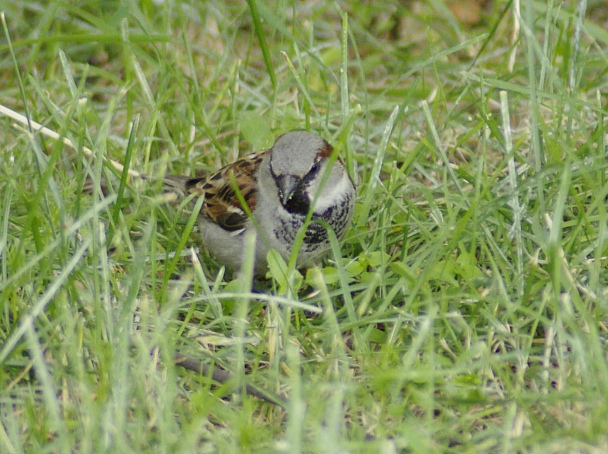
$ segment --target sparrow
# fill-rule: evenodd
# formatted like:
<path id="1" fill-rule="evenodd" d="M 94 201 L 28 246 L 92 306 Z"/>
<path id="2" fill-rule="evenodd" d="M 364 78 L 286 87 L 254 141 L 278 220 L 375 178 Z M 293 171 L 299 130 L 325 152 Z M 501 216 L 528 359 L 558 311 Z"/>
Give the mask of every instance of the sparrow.
<path id="1" fill-rule="evenodd" d="M 330 247 L 326 224 L 331 227 L 339 240 L 345 234 L 352 220 L 356 195 L 355 187 L 340 158 L 331 159 L 335 149 L 326 141 L 314 133 L 303 131 L 292 131 L 279 136 L 271 148 L 248 155 L 201 179 L 166 174 L 164 184 L 187 196 L 191 194 L 204 198 L 199 215 L 199 227 L 203 242 L 211 255 L 230 270 L 239 271 L 242 265 L 245 233 L 253 228 L 257 231 L 254 267 L 256 274 L 261 275 L 267 270 L 267 255 L 270 249 L 277 250 L 286 261 L 290 260 L 295 240 L 310 211 L 311 218 L 298 253 L 297 266 L 305 266 L 319 260 Z"/>

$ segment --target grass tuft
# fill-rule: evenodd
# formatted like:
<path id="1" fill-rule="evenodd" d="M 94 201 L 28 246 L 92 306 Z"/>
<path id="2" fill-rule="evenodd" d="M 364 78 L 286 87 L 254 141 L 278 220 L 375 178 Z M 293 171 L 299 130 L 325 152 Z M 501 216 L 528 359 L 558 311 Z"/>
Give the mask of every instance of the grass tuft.
<path id="1" fill-rule="evenodd" d="M 0 46 L 0 226 L 0 452 L 593 452 L 608 452 L 607 271 L 608 238 L 607 89 L 608 9 L 604 2 L 522 1 L 298 2 L 89 2 L 78 4 L 30 0 L 2 4 L 3 42 Z M 297 272 L 279 257 L 271 258 L 271 280 L 254 282 L 249 268 L 235 281 L 208 255 L 196 232 L 196 200 L 172 206 L 159 185 L 163 173 L 202 175 L 252 150 L 269 146 L 280 133 L 293 129 L 318 131 L 338 149 L 359 190 L 353 225 L 341 243 L 330 233 L 332 254 L 319 266 Z M 175 366 L 175 354 L 187 355 L 210 366 L 204 375 Z M 271 396 L 289 396 L 285 408 L 245 393 L 246 384 Z M 214 370 L 228 371 L 233 378 L 219 383 L 211 379 Z"/>

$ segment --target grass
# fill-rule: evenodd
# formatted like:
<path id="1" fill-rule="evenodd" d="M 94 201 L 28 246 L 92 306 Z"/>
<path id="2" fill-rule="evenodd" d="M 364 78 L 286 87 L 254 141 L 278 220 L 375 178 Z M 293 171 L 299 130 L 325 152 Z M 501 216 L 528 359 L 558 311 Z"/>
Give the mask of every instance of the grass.
<path id="1" fill-rule="evenodd" d="M 479 17 L 462 16 L 481 2 L 388 2 L 250 2 L 5 2 L 0 84 L 1 106 L 23 114 L 70 140 L 72 146 L 1 117 L 0 190 L 0 440 L 1 452 L 604 452 L 608 450 L 607 257 L 607 9 L 603 2 L 486 1 Z M 330 261 L 284 278 L 277 262 L 263 294 L 252 294 L 241 281 L 231 281 L 197 238 L 191 204 L 168 204 L 158 179 L 165 171 L 194 175 L 218 168 L 246 152 L 270 145 L 278 134 L 298 127 L 319 132 L 338 148 L 359 190 L 354 224 L 341 245 L 334 241 Z M 176 351 L 234 373 L 233 382 L 221 384 L 172 364 Z M 289 397 L 286 410 L 234 390 L 245 381 Z M 128 177 L 127 170 L 149 175 L 151 180 Z"/>

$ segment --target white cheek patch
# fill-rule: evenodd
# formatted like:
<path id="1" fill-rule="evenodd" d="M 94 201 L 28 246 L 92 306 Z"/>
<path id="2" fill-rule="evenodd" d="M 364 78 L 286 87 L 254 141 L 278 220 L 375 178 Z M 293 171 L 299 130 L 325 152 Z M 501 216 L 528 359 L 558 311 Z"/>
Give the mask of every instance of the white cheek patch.
<path id="1" fill-rule="evenodd" d="M 233 237 L 237 237 L 243 233 L 243 232 L 247 229 L 243 228 L 232 232 L 230 232 L 230 236 Z"/>
<path id="2" fill-rule="evenodd" d="M 350 179 L 347 173 L 344 171 L 342 178 L 333 190 L 329 192 L 321 193 L 318 197 L 314 206 L 314 211 L 324 211 L 340 202 L 350 191 L 351 185 Z M 313 201 L 314 203 L 314 196 Z"/>

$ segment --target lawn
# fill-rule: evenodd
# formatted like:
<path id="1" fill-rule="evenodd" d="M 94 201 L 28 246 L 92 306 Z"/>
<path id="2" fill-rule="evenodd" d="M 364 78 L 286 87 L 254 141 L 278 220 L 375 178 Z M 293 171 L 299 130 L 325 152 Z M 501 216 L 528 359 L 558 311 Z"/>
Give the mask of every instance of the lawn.
<path id="1" fill-rule="evenodd" d="M 28 0 L 0 3 L 2 34 L 0 45 L 0 309 L 0 453 L 135 452 L 603 453 L 608 451 L 608 109 L 608 8 L 604 0 L 408 0 L 380 2 L 267 1 L 128 1 L 50 2 Z M 164 173 L 202 176 L 250 152 L 271 146 L 278 134 L 295 129 L 310 129 L 328 140 L 340 154 L 358 190 L 354 224 L 341 242 L 334 240 L 327 259 L 305 270 L 275 259 L 265 279 L 236 278 L 209 255 L 197 232 L 194 200 L 177 200 L 161 186 Z M 205 365 L 203 373 L 176 366 L 175 355 L 183 355 Z M 244 384 L 264 391 L 281 406 L 245 392 Z M 213 372 L 227 371 L 229 380 L 212 380 Z"/>

